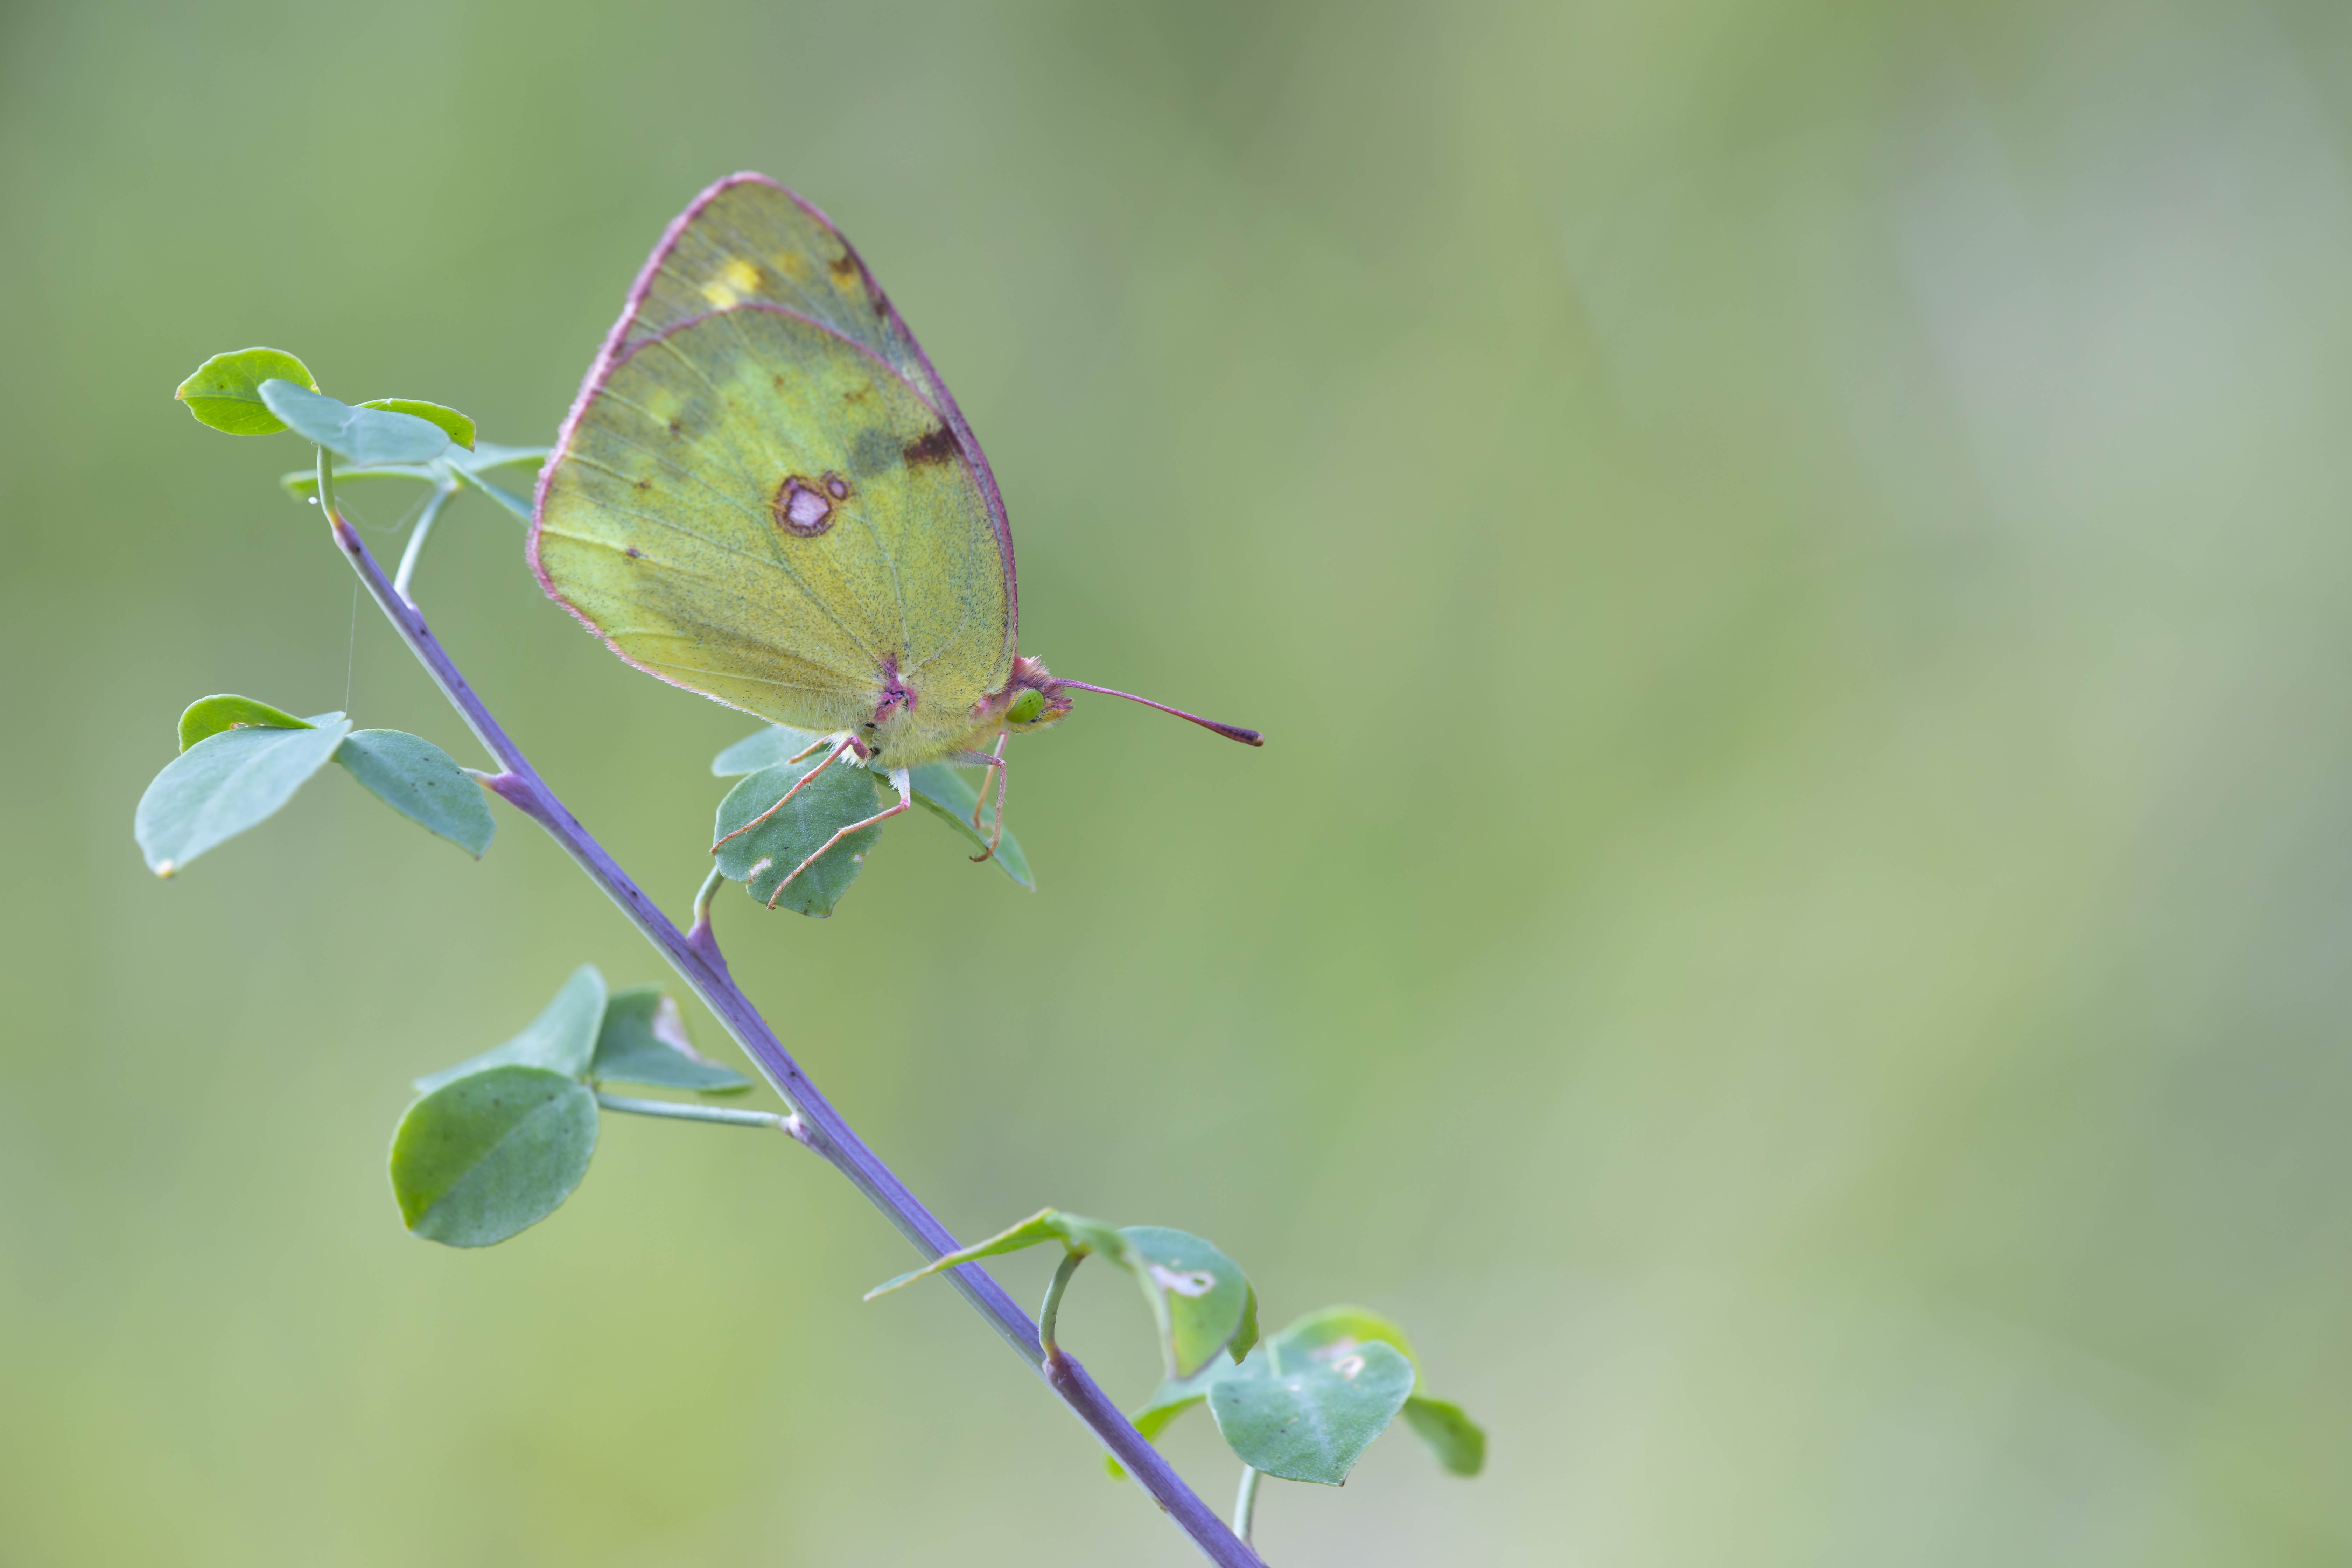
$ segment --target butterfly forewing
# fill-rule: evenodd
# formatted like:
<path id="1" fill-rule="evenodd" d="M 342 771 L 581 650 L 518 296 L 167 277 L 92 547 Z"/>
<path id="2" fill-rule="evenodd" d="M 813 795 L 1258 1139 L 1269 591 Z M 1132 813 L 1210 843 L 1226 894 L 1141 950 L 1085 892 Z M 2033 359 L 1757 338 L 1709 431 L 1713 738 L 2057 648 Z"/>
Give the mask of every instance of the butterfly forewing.
<path id="1" fill-rule="evenodd" d="M 544 469 L 530 552 L 543 583 L 632 662 L 665 679 L 779 721 L 820 731 L 859 728 L 899 682 L 911 696 L 899 705 L 893 752 L 951 752 L 969 726 L 971 706 L 1008 679 L 1018 627 L 1010 534 L 981 452 L 953 400 L 860 259 L 821 213 L 762 175 L 737 174 L 712 185 L 670 226 L 638 278 Z"/>
<path id="2" fill-rule="evenodd" d="M 675 224 L 642 275 L 614 348 L 614 357 L 711 310 L 747 301 L 782 306 L 866 348 L 914 385 L 932 407 L 945 416 L 952 403 L 853 248 L 817 211 L 761 175 L 736 175 L 711 187 Z"/>

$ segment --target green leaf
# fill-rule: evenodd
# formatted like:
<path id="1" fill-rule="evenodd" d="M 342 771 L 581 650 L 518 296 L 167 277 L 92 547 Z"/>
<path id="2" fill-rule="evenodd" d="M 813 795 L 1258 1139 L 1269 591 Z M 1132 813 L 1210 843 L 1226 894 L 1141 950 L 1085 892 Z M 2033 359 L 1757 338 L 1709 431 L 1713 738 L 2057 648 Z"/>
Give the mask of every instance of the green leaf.
<path id="1" fill-rule="evenodd" d="M 1179 1230 L 1149 1226 L 1125 1227 L 1119 1233 L 1127 1244 L 1122 1262 L 1139 1282 L 1160 1330 L 1168 1378 L 1188 1379 L 1208 1365 L 1234 1341 L 1250 1308 L 1253 1290 L 1239 1267 L 1205 1239 Z"/>
<path id="2" fill-rule="evenodd" d="M 262 381 L 257 391 L 269 411 L 299 435 L 356 464 L 422 463 L 438 457 L 450 447 L 450 437 L 439 426 L 407 414 L 350 405 L 287 380 L 276 379 Z"/>
<path id="3" fill-rule="evenodd" d="M 436 746 L 418 736 L 393 730 L 373 729 L 352 731 L 336 751 L 335 759 L 363 786 L 395 811 L 479 858 L 491 842 L 496 825 L 478 784 Z"/>
<path id="4" fill-rule="evenodd" d="M 1486 1441 L 1485 1433 L 1456 1405 L 1415 1395 L 1408 1399 L 1402 1410 L 1408 1426 L 1433 1449 L 1444 1469 L 1458 1475 L 1474 1477 L 1483 1469 Z"/>
<path id="5" fill-rule="evenodd" d="M 151 868 L 167 879 L 203 852 L 268 818 L 327 763 L 352 726 L 342 713 L 315 715 L 299 729 L 250 727 L 213 733 L 180 754 L 154 778 L 138 804 L 134 817 L 134 836 Z"/>
<path id="6" fill-rule="evenodd" d="M 1270 1346 L 1285 1367 L 1346 1353 L 1364 1344 L 1380 1343 L 1392 1347 L 1416 1367 L 1412 1349 L 1400 1327 L 1386 1317 L 1357 1305 L 1338 1305 L 1307 1314 L 1285 1328 Z M 1485 1434 L 1455 1405 L 1413 1394 L 1403 1407 L 1408 1423 L 1435 1451 L 1444 1467 L 1460 1475 L 1475 1474 L 1484 1464 Z M 1229 1363 L 1214 1362 L 1191 1379 L 1166 1379 L 1147 1404 L 1129 1417 L 1147 1439 L 1154 1439 L 1178 1415 L 1204 1401 L 1212 1386 L 1234 1371 Z M 1255 1340 L 1255 1299 L 1253 1291 L 1230 1352 L 1239 1360 Z M 1126 1474 L 1114 1459 L 1105 1463 L 1114 1479 Z"/>
<path id="7" fill-rule="evenodd" d="M 1341 1485 L 1360 1455 L 1403 1407 L 1415 1384 L 1412 1363 L 1387 1342 L 1372 1342 L 1344 1347 L 1334 1345 L 1286 1357 L 1279 1338 L 1257 1349 L 1209 1389 L 1206 1402 L 1228 1446 L 1244 1463 L 1271 1476 L 1332 1486 Z"/>
<path id="8" fill-rule="evenodd" d="M 819 735 L 785 725 L 771 725 L 723 749 L 713 760 L 710 770 L 715 776 L 724 777 L 748 774 L 782 763 L 818 743 Z"/>
<path id="9" fill-rule="evenodd" d="M 608 1001 L 587 1075 L 592 1081 L 614 1081 L 715 1093 L 735 1092 L 751 1088 L 751 1079 L 701 1057 L 691 1046 L 678 1005 L 657 985 L 646 984 L 613 994 Z"/>
<path id="10" fill-rule="evenodd" d="M 258 389 L 263 382 L 277 379 L 316 391 L 316 380 L 297 357 L 273 349 L 257 347 L 214 356 L 205 362 L 174 391 L 198 422 L 230 434 L 266 435 L 287 429 L 289 425 L 266 405 Z"/>
<path id="11" fill-rule="evenodd" d="M 978 1259 L 1020 1250 L 1051 1240 L 1060 1240 L 1068 1251 L 1083 1254 L 1099 1253 L 1123 1263 L 1127 1243 L 1121 1232 L 1098 1221 L 1049 1208 L 1042 1210 L 993 1237 L 936 1258 L 922 1268 L 893 1279 L 866 1292 L 865 1300 L 871 1300 L 920 1279 Z"/>
<path id="12" fill-rule="evenodd" d="M 1361 1342 L 1381 1342 L 1395 1347 L 1418 1367 L 1417 1356 L 1401 1328 L 1391 1320 L 1361 1306 L 1346 1304 L 1328 1307 L 1303 1316 L 1284 1328 L 1276 1338 L 1287 1357 L 1317 1352 L 1334 1345 L 1349 1346 Z"/>
<path id="13" fill-rule="evenodd" d="M 955 829 L 978 852 L 988 848 L 986 837 L 974 828 L 970 816 L 979 798 L 979 789 L 948 763 L 931 763 L 911 770 L 910 780 L 916 801 Z M 1008 828 L 1001 837 L 992 861 L 1024 889 L 1035 890 L 1034 878 L 1016 837 Z"/>
<path id="14" fill-rule="evenodd" d="M 1259 1332 L 1257 1300 L 1253 1287 L 1248 1293 L 1241 1323 L 1228 1349 L 1228 1353 L 1236 1363 L 1258 1342 Z"/>
<path id="15" fill-rule="evenodd" d="M 606 1002 L 606 985 L 599 971 L 592 964 L 582 964 L 548 1005 L 521 1033 L 495 1047 L 458 1064 L 414 1080 L 415 1089 L 426 1094 L 467 1077 L 510 1064 L 541 1068 L 578 1079 L 586 1074 L 599 1036 Z"/>
<path id="16" fill-rule="evenodd" d="M 822 753 L 797 763 L 778 763 L 748 776 L 727 795 L 719 807 L 714 837 L 717 864 L 724 876 L 745 883 L 751 896 L 765 905 L 790 876 L 776 907 L 819 918 L 826 917 L 863 868 L 865 858 L 880 832 L 879 824 L 851 834 L 795 877 L 795 868 L 842 828 L 873 816 L 884 807 L 879 779 L 864 768 L 845 761 L 835 763 L 793 795 L 789 803 L 739 837 L 728 837 L 773 807 L 824 759 Z"/>
<path id="17" fill-rule="evenodd" d="M 473 419 L 456 410 L 426 401 L 397 398 L 366 400 L 357 407 L 389 411 L 426 420 L 444 430 L 456 446 L 470 450 L 476 444 L 476 428 Z"/>
<path id="18" fill-rule="evenodd" d="M 240 696 L 223 694 L 202 698 L 184 710 L 179 721 L 179 744 L 183 753 L 208 736 L 236 728 L 310 729 L 316 726 L 268 704 Z"/>
<path id="19" fill-rule="evenodd" d="M 551 448 L 504 447 L 484 442 L 472 454 L 462 454 L 453 451 L 446 459 L 451 472 L 494 500 L 526 525 L 533 520 L 533 502 L 482 478 L 485 470 L 529 463 L 534 466 L 544 460 Z"/>
<path id="20" fill-rule="evenodd" d="M 587 1169 L 597 1137 L 597 1108 L 592 1090 L 562 1072 L 536 1067 L 508 1066 L 451 1082 L 410 1105 L 394 1135 L 389 1171 L 404 1222 L 412 1233 L 455 1247 L 484 1247 L 504 1240 L 545 1217 L 572 1194 Z"/>

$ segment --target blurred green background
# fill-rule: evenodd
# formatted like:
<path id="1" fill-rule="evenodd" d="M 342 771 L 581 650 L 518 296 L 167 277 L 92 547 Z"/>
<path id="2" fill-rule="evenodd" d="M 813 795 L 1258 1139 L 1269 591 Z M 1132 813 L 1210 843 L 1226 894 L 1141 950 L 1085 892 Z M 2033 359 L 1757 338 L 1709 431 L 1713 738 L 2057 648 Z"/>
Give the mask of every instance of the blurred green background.
<path id="1" fill-rule="evenodd" d="M 0 1131 L 0 1561 L 27 1564 L 1184 1563 L 1191 1551 L 946 1289 L 858 1302 L 909 1255 L 840 1180 L 766 1136 L 616 1121 L 574 1202 L 511 1246 L 459 1255 L 404 1236 L 383 1173 L 407 1078 L 504 1038 L 583 960 L 620 984 L 667 976 L 626 925 L 519 818 L 477 867 L 330 775 L 264 829 L 158 886 L 131 845 L 131 811 L 192 697 L 229 689 L 471 746 L 276 479 L 308 448 L 200 430 L 168 395 L 207 353 L 262 342 L 301 353 L 333 393 L 442 399 L 506 442 L 546 440 L 660 226 L 709 179 L 750 166 L 802 188 L 853 236 L 956 389 L 995 461 L 1020 539 L 1027 651 L 1272 734 L 1255 754 L 1108 701 L 1022 747 L 1013 815 L 1044 887 L 1022 896 L 924 819 L 895 826 L 830 923 L 720 906 L 735 972 L 855 1123 L 965 1236 L 1047 1204 L 1211 1235 L 1253 1271 L 1270 1321 L 1357 1299 L 1412 1328 L 1432 1388 L 1488 1424 L 1489 1474 L 1449 1479 L 1399 1429 L 1339 1491 L 1276 1483 L 1260 1502 L 1260 1545 L 1279 1563 L 2299 1564 L 2352 1561 L 2352 11 L 2320 0 L 1882 5 L 1721 0 L 1466 4 L 180 5 L 16 2 L 0 12 L 0 261 L 16 302 L 0 396 L 6 1063 Z M 454 653 L 577 812 L 676 910 L 702 873 L 715 751 L 751 725 L 625 669 L 538 595 L 512 521 L 474 499 L 445 522 L 419 592 Z M 1153 1377 L 1143 1317 L 1118 1279 L 1080 1276 L 1070 1342 L 1126 1400 Z M 1196 1415 L 1170 1451 L 1220 1508 L 1236 1468 Z M 354 493 L 379 551 L 396 549 L 407 497 Z M 1034 1301 L 1046 1258 L 1000 1269 Z"/>

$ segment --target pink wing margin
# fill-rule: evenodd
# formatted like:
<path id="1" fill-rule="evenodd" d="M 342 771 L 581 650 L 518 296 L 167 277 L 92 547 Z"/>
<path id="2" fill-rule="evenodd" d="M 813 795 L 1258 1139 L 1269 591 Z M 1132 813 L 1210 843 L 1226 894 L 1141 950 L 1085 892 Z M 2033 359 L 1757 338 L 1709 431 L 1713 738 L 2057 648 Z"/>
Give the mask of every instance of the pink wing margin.
<path id="1" fill-rule="evenodd" d="M 541 559 L 541 517 L 551 478 L 567 456 L 582 418 L 614 372 L 658 332 L 632 340 L 646 300 L 664 266 L 691 226 L 718 197 L 740 184 L 760 184 L 780 193 L 837 240 L 856 267 L 868 300 L 909 350 L 923 377 L 908 385 L 943 418 L 981 487 L 999 545 L 1007 598 L 1008 654 L 1017 648 L 1018 581 L 1009 521 L 991 467 L 971 426 L 922 347 L 855 248 L 822 210 L 788 187 L 764 174 L 748 171 L 732 174 L 706 187 L 668 226 L 635 279 L 622 311 L 593 362 L 535 483 L 533 514 L 525 553 L 541 588 L 615 652 L 621 652 L 598 625 L 557 590 Z M 648 670 L 669 684 L 680 684 L 668 677 Z M 634 668 L 646 668 L 621 654 Z"/>

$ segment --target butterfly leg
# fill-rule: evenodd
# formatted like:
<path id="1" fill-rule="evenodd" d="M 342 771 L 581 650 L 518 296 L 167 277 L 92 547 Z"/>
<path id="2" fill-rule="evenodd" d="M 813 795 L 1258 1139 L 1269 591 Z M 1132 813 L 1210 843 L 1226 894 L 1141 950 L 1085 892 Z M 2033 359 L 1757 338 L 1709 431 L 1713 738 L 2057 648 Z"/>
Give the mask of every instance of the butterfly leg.
<path id="1" fill-rule="evenodd" d="M 982 828 L 982 813 L 986 804 L 987 785 L 993 781 L 997 787 L 997 800 L 992 828 L 987 847 L 982 854 L 969 858 L 975 863 L 983 862 L 993 857 L 1001 840 L 1006 796 L 1009 791 L 1009 763 L 1003 754 L 1009 732 L 1001 730 L 996 745 L 990 756 L 992 773 L 985 777 L 972 812 L 971 823 L 976 834 Z"/>
<path id="2" fill-rule="evenodd" d="M 829 737 L 819 744 L 834 744 L 832 753 L 803 775 L 770 808 L 714 844 L 711 849 L 713 856 L 727 843 L 767 821 L 779 811 L 803 787 L 858 743 L 854 737 L 845 734 L 838 737 Z M 789 761 L 797 761 L 817 748 L 813 746 Z"/>
<path id="3" fill-rule="evenodd" d="M 909 769 L 893 769 L 888 776 L 899 797 L 897 803 L 876 815 L 840 828 L 782 879 L 767 902 L 767 909 L 773 910 L 786 887 L 811 865 L 846 837 L 911 809 L 912 796 Z"/>

